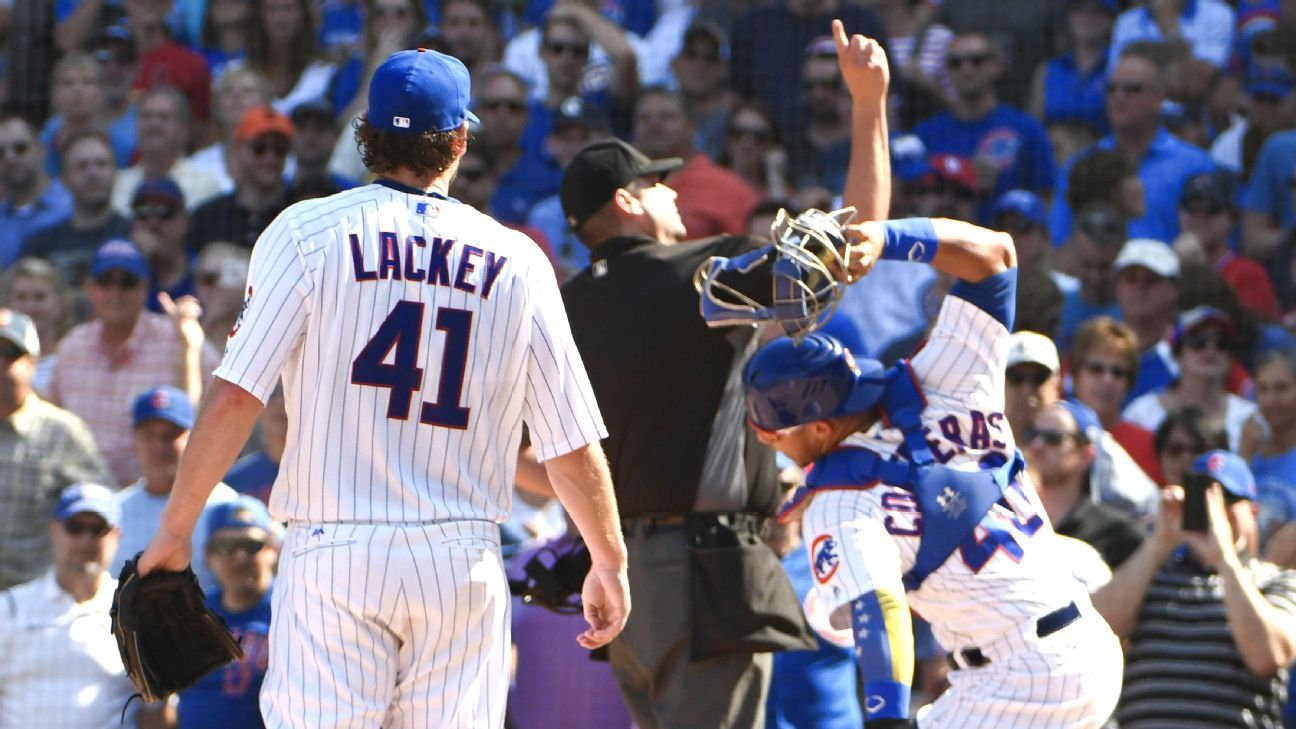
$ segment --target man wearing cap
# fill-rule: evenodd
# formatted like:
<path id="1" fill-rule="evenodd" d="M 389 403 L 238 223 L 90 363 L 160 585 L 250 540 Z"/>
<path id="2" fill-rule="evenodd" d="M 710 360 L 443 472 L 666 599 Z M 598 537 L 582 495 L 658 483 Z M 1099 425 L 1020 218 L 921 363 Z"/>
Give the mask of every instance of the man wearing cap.
<path id="1" fill-rule="evenodd" d="M 1129 401 L 1149 391 L 1164 389 L 1177 376 L 1178 369 L 1166 338 L 1175 324 L 1178 314 L 1178 281 L 1180 273 L 1179 259 L 1171 247 L 1161 241 L 1143 238 L 1130 240 L 1123 247 L 1113 263 L 1116 274 L 1116 298 L 1122 321 L 1136 333 L 1140 353 L 1139 370 L 1128 397 Z"/>
<path id="2" fill-rule="evenodd" d="M 76 483 L 60 491 L 56 506 L 37 519 L 52 546 L 53 566 L 41 577 L 0 592 L 0 728 L 13 729 L 35 727 L 78 727 L 106 729 L 134 719 L 140 705 L 127 706 L 134 688 L 125 671 L 110 627 L 109 611 L 117 582 L 105 568 L 116 552 L 121 535 L 121 514 L 109 488 L 91 483 Z"/>
<path id="3" fill-rule="evenodd" d="M 4 156 L 0 160 L 0 268 L 7 268 L 17 257 L 25 237 L 34 231 L 67 220 L 73 207 L 72 197 L 60 181 L 50 179 L 45 170 L 45 149 L 31 124 L 20 116 L 0 117 L 0 149 L 4 149 Z"/>
<path id="4" fill-rule="evenodd" d="M 674 192 L 661 178 L 682 164 L 680 159 L 653 160 L 621 140 L 595 142 L 580 152 L 566 170 L 559 194 L 570 226 L 590 251 L 592 266 L 563 285 L 563 295 L 576 341 L 609 426 L 608 448 L 627 541 L 632 595 L 648 608 L 632 614 L 623 637 L 610 644 L 609 657 L 628 707 L 640 727 L 697 726 L 763 726 L 772 650 L 814 646 L 805 633 L 798 599 L 784 578 L 759 594 L 748 588 L 719 583 L 717 573 L 732 575 L 748 569 L 783 575 L 776 556 L 769 549 L 748 551 L 715 565 L 715 573 L 690 572 L 690 533 L 749 540 L 780 501 L 774 458 L 747 431 L 741 417 L 741 391 L 734 387 L 741 363 L 757 343 L 752 329 L 710 329 L 699 315 L 693 273 L 710 255 L 732 256 L 758 248 L 767 240 L 725 236 L 688 243 Z M 843 26 L 834 24 L 842 74 L 855 102 L 855 151 L 844 200 L 858 205 L 864 218 L 884 219 L 890 199 L 883 120 L 887 73 L 880 46 L 858 35 L 848 42 Z M 782 617 L 778 625 L 738 625 L 737 611 Z M 729 606 L 690 596 L 690 580 L 731 600 Z M 671 386 L 644 398 L 643 383 L 658 381 L 665 372 Z M 748 634 L 764 629 L 762 641 Z"/>
<path id="5" fill-rule="evenodd" d="M 143 390 L 163 384 L 179 386 L 195 401 L 202 393 L 204 380 L 216 365 L 219 356 L 206 341 L 199 320 L 200 310 L 195 299 L 186 296 L 175 302 L 163 294 L 160 300 L 164 315 L 145 311 L 151 274 L 145 257 L 136 246 L 125 240 L 112 240 L 100 246 L 92 260 L 89 275 L 83 287 L 95 318 L 72 329 L 63 339 L 49 385 L 49 399 L 85 419 L 113 473 L 115 484 L 128 485 L 140 477 L 140 470 L 130 440 L 130 412 L 135 397 Z"/>
<path id="6" fill-rule="evenodd" d="M 1079 290 L 1079 282 L 1076 278 L 1055 269 L 1052 263 L 1052 248 L 1047 227 L 1047 212 L 1043 200 L 1033 192 L 1023 189 L 1015 189 L 1007 191 L 996 200 L 990 211 L 993 229 L 1004 231 L 1012 235 L 1019 255 L 1019 265 L 1023 270 L 1038 269 L 1045 270 L 1063 296 L 1073 295 Z"/>
<path id="7" fill-rule="evenodd" d="M 696 17 L 684 32 L 679 50 L 670 63 L 670 71 L 691 119 L 697 130 L 697 148 L 715 160 L 720 154 L 724 140 L 723 136 L 730 110 L 738 97 L 729 84 L 729 40 L 724 28 L 713 21 Z"/>
<path id="8" fill-rule="evenodd" d="M 1215 450 L 1198 457 L 1192 468 L 1215 482 L 1204 493 L 1208 525 L 1203 532 L 1183 531 L 1184 490 L 1172 484 L 1163 493 L 1154 533 L 1114 572 L 1112 581 L 1095 593 L 1095 605 L 1118 635 L 1129 641 L 1124 689 L 1116 715 L 1121 727 L 1188 726 L 1282 726 L 1280 712 L 1285 697 L 1286 669 L 1296 657 L 1296 573 L 1258 560 L 1254 478 L 1243 460 L 1231 452 Z"/>
<path id="9" fill-rule="evenodd" d="M 217 587 L 207 595 L 207 605 L 222 619 L 242 648 L 245 656 L 207 675 L 178 695 L 178 729 L 256 729 L 264 726 L 258 704 L 258 697 L 267 669 L 269 654 L 268 645 L 271 616 L 271 592 L 281 539 L 282 527 L 272 519 L 262 502 L 251 496 L 241 495 L 234 500 L 211 507 L 205 517 L 208 536 L 203 553 L 207 565 L 213 573 Z"/>
<path id="10" fill-rule="evenodd" d="M 110 141 L 102 132 L 92 130 L 75 134 L 64 142 L 61 178 L 72 199 L 71 215 L 68 219 L 37 230 L 24 239 L 20 255 L 43 258 L 58 267 L 66 282 L 73 286 L 80 286 L 87 274 L 90 260 L 98 246 L 110 239 L 127 237 L 131 224 L 110 207 L 111 195 L 117 170 Z"/>
<path id="11" fill-rule="evenodd" d="M 989 35 L 981 32 L 964 32 L 956 35 L 950 43 L 945 59 L 954 93 L 950 97 L 950 108 L 918 124 L 914 130 L 932 152 L 958 155 L 972 160 L 976 173 L 976 190 L 992 202 L 1009 189 L 1020 188 L 1046 194 L 1053 189 L 1056 168 L 1052 148 L 1045 130 L 1040 121 L 1020 110 L 1000 102 L 995 85 L 1005 70 L 1005 60 Z M 990 210 L 985 205 L 977 212 L 980 219 L 988 219 Z"/>
<path id="12" fill-rule="evenodd" d="M 333 186 L 335 192 L 353 188 L 358 182 L 333 172 L 329 167 L 330 158 L 340 135 L 339 123 L 328 100 L 321 99 L 294 107 L 290 116 L 292 128 L 291 141 L 292 160 L 293 164 L 289 176 L 289 188 L 299 188 L 303 183 L 314 184 L 324 183 Z"/>
<path id="13" fill-rule="evenodd" d="M 222 193 L 219 180 L 188 159 L 186 155 L 191 125 L 190 109 L 184 96 L 172 87 L 158 86 L 142 93 L 136 102 L 137 164 L 119 172 L 113 189 L 113 206 L 121 215 L 128 215 L 134 193 L 144 180 L 169 177 L 182 189 L 187 208 L 191 209 Z"/>
<path id="14" fill-rule="evenodd" d="M 194 407 L 184 392 L 174 387 L 165 386 L 153 388 L 138 395 L 131 410 L 131 443 L 142 472 L 138 480 L 120 492 L 115 497 L 122 511 L 122 547 L 109 569 L 112 574 L 118 574 L 125 562 L 143 550 L 158 531 L 164 506 L 175 482 L 178 463 L 188 444 L 190 432 L 194 423 Z M 205 511 L 236 498 L 238 493 L 222 482 L 217 484 L 206 503 Z M 210 593 L 217 585 L 208 564 L 201 560 L 195 560 L 192 566 L 204 591 Z M 193 537 L 194 554 L 200 554 L 209 537 L 210 530 L 204 521 L 204 528 L 196 530 Z"/>
<path id="15" fill-rule="evenodd" d="M 532 206 L 526 217 L 526 226 L 535 229 L 547 240 L 556 262 L 560 284 L 589 265 L 588 249 L 581 243 L 568 225 L 563 210 L 560 196 L 556 192 Z M 593 141 L 606 137 L 608 133 L 606 121 L 583 105 L 580 109 L 560 109 L 544 142 L 546 151 L 560 169 L 565 169 L 580 150 Z"/>
<path id="16" fill-rule="evenodd" d="M 280 380 L 292 425 L 269 505 L 273 514 L 289 523 L 277 577 L 268 669 L 259 703 L 266 726 L 311 729 L 377 726 L 402 715 L 436 726 L 503 725 L 508 681 L 508 597 L 498 525 L 508 519 L 523 426 L 592 556 L 581 597 L 588 629 L 571 639 L 591 650 L 619 635 L 631 606 L 615 499 L 599 441 L 606 432 L 567 323 L 551 266 L 534 243 L 447 195 L 469 139 L 471 82 L 463 63 L 437 51 L 420 49 L 394 53 L 375 70 L 356 136 L 375 183 L 288 207 L 262 234 L 253 250 L 244 304 L 181 460 L 159 528 L 139 562 L 140 573 L 183 569 L 197 553 L 195 531 L 209 497 L 242 448 L 262 407 Z"/>
<path id="17" fill-rule="evenodd" d="M 1241 304 L 1265 319 L 1277 320 L 1281 314 L 1272 283 L 1264 267 L 1253 259 L 1235 253 L 1230 244 L 1238 227 L 1239 215 L 1237 203 L 1238 189 L 1235 174 L 1222 169 L 1194 176 L 1186 183 L 1179 203 L 1180 236 L 1174 241 L 1174 248 L 1182 262 L 1210 266 L 1230 285 Z"/>
<path id="18" fill-rule="evenodd" d="M 285 164 L 292 147 L 294 128 L 290 119 L 268 104 L 249 109 L 236 126 L 230 151 L 235 188 L 233 192 L 215 198 L 195 208 L 187 242 L 192 249 L 200 250 L 209 242 L 226 241 L 250 248 L 264 229 L 288 204 L 288 190 L 284 177 Z"/>
<path id="19" fill-rule="evenodd" d="M 83 420 L 43 400 L 31 388 L 40 346 L 35 325 L 26 315 L 0 307 L 0 590 L 34 578 L 51 564 L 50 546 L 42 525 L 63 487 L 79 481 L 111 482 L 111 477 Z"/>
<path id="20" fill-rule="evenodd" d="M 1283 61 L 1277 58 L 1269 59 L 1253 58 L 1245 75 L 1244 83 L 1248 113 L 1234 115 L 1233 124 L 1216 137 L 1209 150 L 1212 158 L 1218 166 L 1240 175 L 1243 171 L 1243 147 L 1245 139 L 1265 140 L 1275 133 L 1291 127 L 1296 121 L 1296 98 L 1292 93 L 1296 83 Z"/>
<path id="21" fill-rule="evenodd" d="M 696 130 L 686 111 L 682 98 L 674 92 L 661 88 L 646 90 L 636 101 L 634 115 L 634 145 L 650 158 L 677 158 L 682 160 L 682 166 L 670 172 L 670 186 L 677 194 L 677 206 L 688 237 L 695 239 L 724 234 L 737 235 L 745 233 L 747 217 L 759 200 L 759 195 L 747 182 L 730 170 L 719 166 L 695 147 Z"/>
<path id="22" fill-rule="evenodd" d="M 1115 297 L 1116 275 L 1114 263 L 1126 240 L 1126 221 L 1115 207 L 1107 203 L 1099 203 L 1078 212 L 1068 244 L 1079 285 L 1073 292 L 1063 294 L 1062 320 L 1059 336 L 1059 345 L 1065 349 L 1070 347 L 1077 330 L 1086 322 L 1098 316 L 1120 317 L 1120 309 Z"/>
<path id="23" fill-rule="evenodd" d="M 175 300 L 196 294 L 196 287 L 193 272 L 193 253 L 184 243 L 190 227 L 191 216 L 185 207 L 183 193 L 175 182 L 168 177 L 143 181 L 132 198 L 132 227 L 129 238 L 140 250 L 147 260 L 151 276 L 148 304 L 150 311 L 164 313 L 158 294 L 163 292 Z"/>
<path id="24" fill-rule="evenodd" d="M 1092 479 L 1103 436 L 1103 429 L 1095 414 L 1085 405 L 1069 401 L 1058 401 L 1041 409 L 1019 441 L 1023 446 L 1030 465 L 1033 481 L 1049 519 L 1058 534 L 1079 539 L 1093 546 L 1112 570 L 1120 566 L 1142 543 L 1145 529 L 1126 512 L 1097 500 Z"/>

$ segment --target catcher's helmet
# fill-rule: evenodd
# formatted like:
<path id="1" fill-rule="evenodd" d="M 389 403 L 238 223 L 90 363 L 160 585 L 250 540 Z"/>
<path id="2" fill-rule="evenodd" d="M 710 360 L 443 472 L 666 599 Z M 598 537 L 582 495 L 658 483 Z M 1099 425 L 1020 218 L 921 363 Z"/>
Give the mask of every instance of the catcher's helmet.
<path id="1" fill-rule="evenodd" d="M 799 344 L 787 338 L 774 339 L 757 352 L 744 367 L 743 376 L 749 421 L 761 429 L 773 431 L 828 418 L 865 412 L 876 404 L 884 391 L 885 369 L 880 362 L 870 359 L 856 359 L 838 340 L 821 333 L 812 333 Z"/>

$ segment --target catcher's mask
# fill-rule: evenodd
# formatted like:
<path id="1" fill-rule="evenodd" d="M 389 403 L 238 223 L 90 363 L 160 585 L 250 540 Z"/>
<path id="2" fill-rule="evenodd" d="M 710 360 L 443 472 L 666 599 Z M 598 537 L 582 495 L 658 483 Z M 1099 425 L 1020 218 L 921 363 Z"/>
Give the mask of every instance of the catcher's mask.
<path id="1" fill-rule="evenodd" d="M 757 351 L 744 367 L 743 376 L 749 421 L 756 427 L 770 432 L 829 418 L 866 412 L 878 402 L 884 390 L 885 368 L 880 362 L 870 359 L 856 359 L 837 339 L 822 333 L 807 334 L 799 345 L 786 337 L 773 340 Z"/>
<path id="2" fill-rule="evenodd" d="M 791 219 L 785 209 L 779 211 L 771 227 L 774 244 L 735 258 L 711 257 L 698 268 L 693 281 L 701 297 L 701 313 L 711 327 L 777 321 L 798 343 L 807 334 L 822 326 L 832 315 L 847 285 L 836 277 L 847 268 L 843 255 L 847 243 L 842 228 L 854 218 L 855 208 L 849 207 L 831 212 L 810 209 Z M 720 280 L 722 276 L 731 280 L 745 276 L 767 276 L 772 282 L 771 303 L 767 306 Z"/>

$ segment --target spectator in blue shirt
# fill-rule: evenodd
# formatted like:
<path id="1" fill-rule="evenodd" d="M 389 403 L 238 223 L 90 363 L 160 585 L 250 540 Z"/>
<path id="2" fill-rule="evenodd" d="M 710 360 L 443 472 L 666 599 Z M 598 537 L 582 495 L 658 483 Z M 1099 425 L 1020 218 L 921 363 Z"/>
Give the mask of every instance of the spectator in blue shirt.
<path id="1" fill-rule="evenodd" d="M 1071 233 L 1073 211 L 1068 200 L 1068 179 L 1072 166 L 1093 149 L 1116 150 L 1129 159 L 1138 160 L 1138 175 L 1145 189 L 1145 209 L 1143 215 L 1130 220 L 1128 236 L 1170 241 L 1178 236 L 1178 203 L 1185 182 L 1197 173 L 1213 170 L 1213 163 L 1204 151 L 1175 138 L 1162 126 L 1161 109 L 1166 97 L 1166 82 L 1164 71 L 1168 58 L 1165 47 L 1149 43 L 1137 43 L 1128 47 L 1112 71 L 1106 87 L 1106 111 L 1112 133 L 1070 160 L 1060 172 L 1054 198 L 1050 227 L 1055 244 L 1065 241 Z"/>
<path id="2" fill-rule="evenodd" d="M 1069 41 L 1067 52 L 1048 60 L 1037 68 L 1033 81 L 1029 110 L 1047 126 L 1064 121 L 1085 122 L 1102 135 L 1108 132 L 1105 110 L 1104 86 L 1108 70 L 1108 54 L 1114 18 L 1119 9 L 1116 0 L 1069 0 L 1067 18 Z"/>
<path id="3" fill-rule="evenodd" d="M 243 650 L 243 657 L 206 675 L 193 686 L 179 693 L 178 716 L 180 729 L 255 729 L 263 727 L 258 698 L 268 664 L 269 655 L 268 642 L 271 617 L 271 596 L 281 539 L 282 529 L 270 516 L 262 503 L 245 494 L 212 508 L 205 516 L 209 537 L 204 548 L 204 556 L 218 586 L 207 599 L 207 605 L 224 621 Z"/>
<path id="4" fill-rule="evenodd" d="M 1126 47 L 1140 41 L 1158 42 L 1180 40 L 1186 42 L 1194 56 L 1218 68 L 1225 66 L 1232 51 L 1235 28 L 1234 10 L 1220 0 L 1157 0 L 1128 9 L 1118 17 L 1113 34 L 1109 65 L 1114 66 Z"/>
<path id="5" fill-rule="evenodd" d="M 71 196 L 59 181 L 51 179 L 45 170 L 46 149 L 40 141 L 33 126 L 21 117 L 11 116 L 0 120 L 0 269 L 7 268 L 18 256 L 23 240 L 33 232 L 62 222 L 71 216 L 73 204 Z"/>
<path id="6" fill-rule="evenodd" d="M 246 54 L 253 9 L 252 0 L 208 0 L 204 9 L 200 35 L 200 51 L 214 80 L 218 78 L 230 63 L 243 58 Z"/>
<path id="7" fill-rule="evenodd" d="M 919 124 L 914 130 L 932 153 L 951 154 L 971 159 L 976 170 L 977 191 L 990 202 L 979 207 L 977 214 L 978 220 L 989 221 L 991 203 L 1008 190 L 1016 188 L 1042 193 L 1051 191 L 1056 173 L 1051 146 L 1042 124 L 1030 115 L 1000 102 L 995 87 L 1004 69 L 1004 62 L 998 50 L 985 33 L 961 33 L 952 40 L 945 61 L 954 91 L 950 101 L 950 109 Z"/>
<path id="8" fill-rule="evenodd" d="M 241 494 L 254 497 L 262 503 L 268 503 L 270 492 L 277 477 L 279 466 L 286 444 L 288 421 L 282 387 L 277 387 L 272 393 L 260 417 L 260 449 L 241 458 L 233 465 L 224 479 L 225 483 Z"/>
<path id="9" fill-rule="evenodd" d="M 1059 349 L 1070 352 L 1074 335 L 1086 321 L 1102 314 L 1119 320 L 1120 311 L 1115 298 L 1116 273 L 1114 263 L 1125 241 L 1126 221 L 1112 205 L 1097 204 L 1077 214 L 1071 237 L 1067 244 L 1080 286 L 1072 291 L 1063 293 L 1062 316 L 1059 335 Z"/>
<path id="10" fill-rule="evenodd" d="M 1167 338 L 1178 319 L 1178 280 L 1180 276 L 1179 260 L 1172 249 L 1163 242 L 1149 239 L 1135 239 L 1127 242 L 1114 262 L 1117 277 L 1116 296 L 1122 319 L 1135 333 L 1140 354 L 1139 369 L 1134 384 L 1127 397 L 1131 401 L 1144 393 L 1163 390 L 1177 378 L 1179 369 Z"/>
<path id="11" fill-rule="evenodd" d="M 1242 250 L 1246 255 L 1265 262 L 1271 261 L 1296 220 L 1293 213 L 1292 190 L 1293 170 L 1296 170 L 1296 128 L 1275 133 L 1263 144 L 1249 181 L 1242 222 Z"/>

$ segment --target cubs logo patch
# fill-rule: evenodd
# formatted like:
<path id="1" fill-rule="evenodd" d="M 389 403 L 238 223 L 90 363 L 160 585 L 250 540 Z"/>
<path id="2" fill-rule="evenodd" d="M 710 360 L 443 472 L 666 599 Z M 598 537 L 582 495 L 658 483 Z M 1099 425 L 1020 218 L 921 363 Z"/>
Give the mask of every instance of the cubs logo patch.
<path id="1" fill-rule="evenodd" d="M 816 579 L 820 584 L 826 584 L 834 575 L 839 567 L 840 561 L 835 542 L 830 534 L 817 536 L 812 542 L 810 551 L 813 571 Z"/>
<path id="2" fill-rule="evenodd" d="M 1207 468 L 1212 475 L 1219 472 L 1224 468 L 1225 462 L 1224 458 L 1221 454 L 1215 453 L 1208 457 L 1207 462 Z"/>

